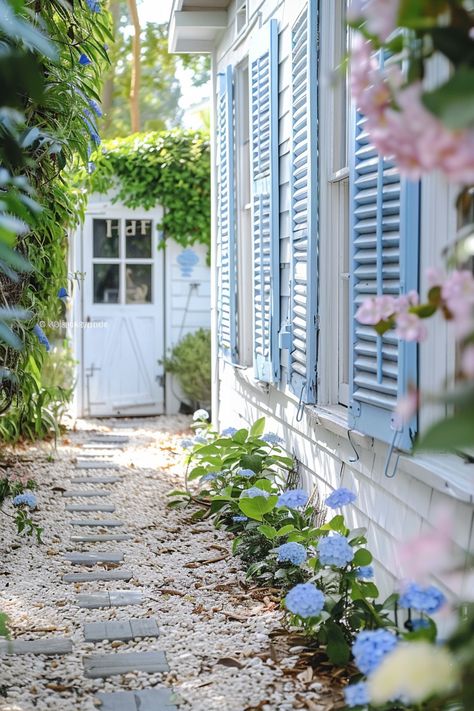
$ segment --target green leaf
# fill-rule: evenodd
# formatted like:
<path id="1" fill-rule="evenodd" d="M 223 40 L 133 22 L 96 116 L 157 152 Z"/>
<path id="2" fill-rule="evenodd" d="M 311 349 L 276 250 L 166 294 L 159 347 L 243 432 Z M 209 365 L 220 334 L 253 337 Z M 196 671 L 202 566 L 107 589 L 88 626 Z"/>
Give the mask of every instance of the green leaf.
<path id="1" fill-rule="evenodd" d="M 263 478 L 257 480 L 254 485 L 255 487 L 270 493 L 272 492 L 272 483 L 267 479 L 263 479 Z"/>
<path id="2" fill-rule="evenodd" d="M 372 562 L 373 558 L 372 554 L 366 549 L 360 549 L 355 552 L 353 561 L 353 565 L 358 567 L 360 566 L 364 566 L 368 565 Z"/>
<path id="3" fill-rule="evenodd" d="M 206 467 L 202 466 L 199 466 L 194 468 L 189 472 L 188 477 L 188 481 L 192 481 L 206 474 L 207 470 L 208 471 Z"/>
<path id="4" fill-rule="evenodd" d="M 276 529 L 269 525 L 265 525 L 265 524 L 258 527 L 258 531 L 263 535 L 269 540 L 272 540 L 277 537 L 278 533 Z"/>
<path id="5" fill-rule="evenodd" d="M 369 581 L 359 581 L 360 589 L 363 594 L 364 594 L 366 598 L 377 599 L 379 595 L 379 591 L 376 585 Z"/>
<path id="6" fill-rule="evenodd" d="M 278 537 L 282 537 L 287 535 L 291 533 L 295 530 L 293 524 L 288 524 L 283 526 L 277 531 L 277 533 Z"/>
<path id="7" fill-rule="evenodd" d="M 241 467 L 251 469 L 258 474 L 261 470 L 263 461 L 264 458 L 258 455 L 244 454 L 240 461 Z"/>
<path id="8" fill-rule="evenodd" d="M 233 435 L 231 439 L 235 442 L 242 444 L 246 442 L 248 435 L 248 430 L 246 429 L 240 429 Z"/>
<path id="9" fill-rule="evenodd" d="M 263 517 L 275 508 L 278 498 L 277 496 L 271 496 L 267 498 L 258 496 L 253 498 L 243 498 L 239 500 L 238 505 L 243 514 L 250 518 L 260 521 L 263 521 Z"/>
<path id="10" fill-rule="evenodd" d="M 453 130 L 460 130 L 472 127 L 474 123 L 474 69 L 467 66 L 460 66 L 444 84 L 429 92 L 424 93 L 422 99 L 425 107 L 445 124 L 449 128 Z"/>
<path id="11" fill-rule="evenodd" d="M 340 626 L 332 621 L 328 621 L 325 625 L 327 636 L 327 645 L 326 650 L 329 660 L 334 664 L 340 666 L 345 666 L 349 661 L 351 653 L 349 645 Z"/>
<path id="12" fill-rule="evenodd" d="M 421 437 L 415 446 L 415 452 L 425 450 L 443 452 L 456 452 L 460 450 L 474 446 L 474 409 L 469 408 L 458 412 L 451 416 L 437 422 L 430 427 Z"/>
<path id="13" fill-rule="evenodd" d="M 257 419 L 255 423 L 251 426 L 250 431 L 250 435 L 254 437 L 259 437 L 264 433 L 265 425 L 265 417 L 264 417 Z"/>

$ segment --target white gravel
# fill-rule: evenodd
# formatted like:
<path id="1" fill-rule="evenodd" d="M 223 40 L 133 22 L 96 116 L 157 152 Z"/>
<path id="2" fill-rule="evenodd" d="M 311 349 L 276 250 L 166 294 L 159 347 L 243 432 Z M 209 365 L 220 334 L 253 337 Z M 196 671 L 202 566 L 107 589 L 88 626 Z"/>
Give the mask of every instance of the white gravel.
<path id="1" fill-rule="evenodd" d="M 22 472 L 29 471 L 39 483 L 36 521 L 44 527 L 44 545 L 38 545 L 30 538 L 16 536 L 12 519 L 0 514 L 0 533 L 2 560 L 0 567 L 0 610 L 8 613 L 14 638 L 25 640 L 42 637 L 71 636 L 75 651 L 62 657 L 14 656 L 0 658 L 0 711 L 93 711 L 94 692 L 149 688 L 160 683 L 174 688 L 181 701 L 180 708 L 196 711 L 285 711 L 291 709 L 330 710 L 340 696 L 307 675 L 293 672 L 298 656 L 272 660 L 269 634 L 281 628 L 282 612 L 268 596 L 261 599 L 247 590 L 238 561 L 231 557 L 228 536 L 208 522 L 190 523 L 188 511 L 167 509 L 167 491 L 182 486 L 182 459 L 178 443 L 189 424 L 189 418 L 179 416 L 137 420 L 82 420 L 61 441 L 56 451 L 48 443 L 25 449 L 16 455 L 29 461 L 19 466 Z M 76 471 L 74 465 L 91 430 L 130 435 L 130 441 L 122 451 L 114 451 L 114 460 L 121 465 L 122 482 L 99 487 L 109 489 L 117 512 L 103 516 L 124 519 L 135 539 L 129 541 L 86 544 L 71 543 L 70 535 L 94 531 L 68 526 L 68 520 L 79 515 L 65 512 L 61 491 L 70 487 L 71 476 L 105 476 L 106 470 Z M 91 680 L 83 677 L 82 656 L 93 653 L 121 651 L 148 651 L 165 649 L 171 671 L 167 674 L 130 673 L 103 680 Z M 135 574 L 131 581 L 66 584 L 61 577 L 72 568 L 63 558 L 65 551 L 122 550 L 125 554 L 124 566 Z M 156 616 L 161 630 L 160 638 L 121 643 L 86 644 L 81 630 L 84 622 Z M 125 589 L 143 591 L 145 601 L 140 605 L 94 610 L 79 609 L 75 603 L 76 593 Z M 226 559 L 194 567 L 184 567 L 197 560 L 222 556 Z M 74 499 L 74 503 L 90 503 L 91 499 Z M 12 514 L 12 508 L 6 504 L 5 511 Z"/>

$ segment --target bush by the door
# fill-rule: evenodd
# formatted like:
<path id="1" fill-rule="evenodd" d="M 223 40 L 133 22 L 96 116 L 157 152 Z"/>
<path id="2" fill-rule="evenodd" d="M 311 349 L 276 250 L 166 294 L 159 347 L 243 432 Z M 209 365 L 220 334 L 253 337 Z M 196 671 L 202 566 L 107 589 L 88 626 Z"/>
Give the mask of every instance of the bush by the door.
<path id="1" fill-rule="evenodd" d="M 183 394 L 194 408 L 209 404 L 211 400 L 211 339 L 209 330 L 201 328 L 195 332 L 187 335 L 175 346 L 171 350 L 169 355 L 162 360 L 165 372 L 175 375 Z"/>

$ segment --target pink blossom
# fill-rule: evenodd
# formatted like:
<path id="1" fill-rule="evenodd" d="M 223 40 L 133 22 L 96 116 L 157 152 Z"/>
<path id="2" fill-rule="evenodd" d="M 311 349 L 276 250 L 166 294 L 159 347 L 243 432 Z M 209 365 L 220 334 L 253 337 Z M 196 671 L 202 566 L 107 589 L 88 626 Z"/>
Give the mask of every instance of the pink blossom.
<path id="1" fill-rule="evenodd" d="M 396 333 L 399 338 L 408 341 L 417 341 L 419 342 L 425 340 L 427 336 L 427 329 L 424 323 L 416 314 L 405 311 L 397 313 L 396 320 Z"/>
<path id="2" fill-rule="evenodd" d="M 356 313 L 356 319 L 361 323 L 365 325 L 375 325 L 382 321 L 390 319 L 396 311 L 396 300 L 390 296 L 385 295 L 381 296 L 366 298 Z"/>
<path id="3" fill-rule="evenodd" d="M 448 277 L 442 286 L 441 294 L 447 307 L 452 315 L 456 333 L 459 338 L 464 338 L 474 330 L 474 276 L 469 270 L 454 270 Z"/>
<path id="4" fill-rule="evenodd" d="M 452 546 L 451 539 L 453 527 L 452 515 L 450 510 L 443 508 L 436 513 L 433 530 L 422 534 L 398 546 L 398 559 L 406 578 L 422 582 L 426 580 L 430 575 L 435 575 L 447 570 L 450 566 L 452 557 Z"/>
<path id="5" fill-rule="evenodd" d="M 426 270 L 426 275 L 429 286 L 432 287 L 440 286 L 444 281 L 446 277 L 441 269 L 437 267 L 431 267 Z"/>
<path id="6" fill-rule="evenodd" d="M 463 349 L 461 361 L 461 367 L 464 375 L 470 378 L 474 378 L 474 345 L 470 344 Z"/>
<path id="7" fill-rule="evenodd" d="M 410 422 L 417 412 L 419 405 L 419 392 L 415 389 L 410 389 L 407 394 L 398 400 L 394 414 L 395 423 L 398 429 L 402 427 L 409 422 Z"/>
<path id="8" fill-rule="evenodd" d="M 413 306 L 417 306 L 419 304 L 420 300 L 419 294 L 414 290 L 411 290 L 408 294 L 404 294 L 400 296 L 396 299 L 396 307 L 397 311 L 401 312 L 406 311 Z"/>

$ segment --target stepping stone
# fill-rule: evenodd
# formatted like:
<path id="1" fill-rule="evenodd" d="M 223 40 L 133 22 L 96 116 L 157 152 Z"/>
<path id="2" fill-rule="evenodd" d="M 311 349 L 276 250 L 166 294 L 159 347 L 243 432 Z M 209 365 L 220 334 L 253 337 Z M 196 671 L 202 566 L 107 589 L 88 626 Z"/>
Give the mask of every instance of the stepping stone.
<path id="1" fill-rule="evenodd" d="M 62 578 L 64 582 L 76 583 L 77 582 L 88 582 L 122 580 L 127 582 L 132 579 L 133 575 L 132 571 L 116 570 L 104 570 L 95 572 L 71 573 L 65 574 Z"/>
<path id="2" fill-rule="evenodd" d="M 119 435 L 103 433 L 99 433 L 94 435 L 89 438 L 89 442 L 94 443 L 122 444 L 129 442 L 129 437 L 125 435 Z"/>
<path id="3" fill-rule="evenodd" d="M 75 467 L 77 469 L 87 470 L 106 469 L 120 469 L 120 465 L 116 463 L 110 461 L 98 460 L 77 460 Z"/>
<path id="4" fill-rule="evenodd" d="M 153 687 L 155 688 L 139 691 L 109 692 L 98 692 L 95 697 L 101 702 L 100 711 L 178 711 L 175 702 L 176 697 L 172 690 L 164 687 Z"/>
<path id="5" fill-rule="evenodd" d="M 93 655 L 84 658 L 84 672 L 86 677 L 91 678 L 102 678 L 137 671 L 152 673 L 169 671 L 169 668 L 164 651 L 155 651 L 153 652 L 139 652 Z"/>
<path id="6" fill-rule="evenodd" d="M 66 654 L 72 652 L 73 646 L 72 640 L 68 638 L 44 638 L 30 641 L 14 640 L 8 640 L 0 641 L 0 655 L 19 654 L 42 654 L 47 655 Z"/>
<path id="7" fill-rule="evenodd" d="M 94 565 L 101 562 L 106 562 L 117 563 L 122 562 L 124 558 L 124 554 L 119 551 L 112 551 L 110 552 L 101 552 L 93 553 L 95 552 L 79 553 L 65 553 L 64 559 L 70 562 L 74 565 Z"/>
<path id="8" fill-rule="evenodd" d="M 115 476 L 103 477 L 79 477 L 71 479 L 71 484 L 112 484 L 121 481 L 121 477 Z"/>
<path id="9" fill-rule="evenodd" d="M 88 450 L 101 451 L 99 450 L 108 451 L 112 450 L 123 451 L 124 447 L 119 444 L 110 443 L 106 442 L 99 443 L 95 442 L 91 442 L 84 444 L 81 450 L 81 455 L 84 449 Z"/>
<path id="10" fill-rule="evenodd" d="M 135 537 L 130 534 L 99 534 L 95 535 L 86 535 L 82 536 L 78 535 L 72 535 L 70 538 L 71 542 L 86 543 L 121 541 L 131 540 Z"/>
<path id="11" fill-rule="evenodd" d="M 78 519 L 70 521 L 70 525 L 77 526 L 105 527 L 120 527 L 125 525 L 125 522 L 118 520 L 96 519 Z"/>
<path id="12" fill-rule="evenodd" d="M 72 490 L 63 492 L 63 497 L 69 498 L 82 497 L 105 497 L 110 495 L 110 492 L 106 490 Z"/>
<path id="13" fill-rule="evenodd" d="M 144 618 L 142 619 L 134 619 L 119 621 L 86 623 L 84 627 L 85 642 L 98 642 L 104 640 L 112 641 L 117 640 L 127 641 L 135 638 L 150 637 L 159 637 L 159 629 L 155 618 Z"/>
<path id="14" fill-rule="evenodd" d="M 99 512 L 99 511 L 112 513 L 115 512 L 116 508 L 113 504 L 89 504 L 91 505 L 83 504 L 77 504 L 75 505 L 66 505 L 65 510 L 69 512 Z"/>
<path id="15" fill-rule="evenodd" d="M 143 595 L 140 591 L 124 590 L 125 591 L 106 592 L 88 593 L 78 594 L 77 601 L 79 607 L 89 609 L 96 609 L 106 607 L 110 607 L 140 604 L 143 602 Z"/>

